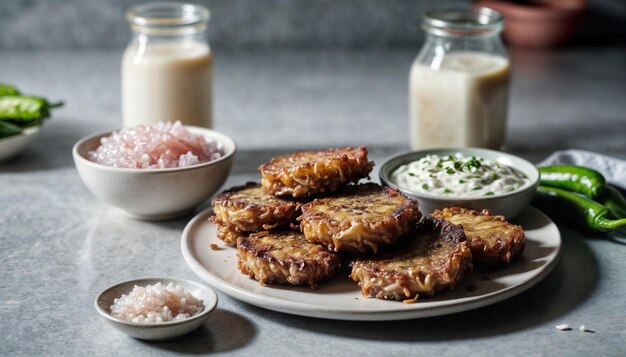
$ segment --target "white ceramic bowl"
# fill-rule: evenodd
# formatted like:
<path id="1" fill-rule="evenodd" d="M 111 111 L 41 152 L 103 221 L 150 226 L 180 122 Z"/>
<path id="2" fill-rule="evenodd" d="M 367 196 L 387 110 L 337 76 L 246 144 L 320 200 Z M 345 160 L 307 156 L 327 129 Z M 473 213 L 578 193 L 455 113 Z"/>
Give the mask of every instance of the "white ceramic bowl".
<path id="1" fill-rule="evenodd" d="M 156 341 L 169 340 L 188 333 L 200 327 L 208 318 L 217 305 L 217 295 L 212 289 L 204 285 L 188 280 L 184 279 L 161 277 L 152 277 L 131 280 L 120 283 L 108 288 L 99 294 L 95 300 L 95 307 L 98 312 L 110 325 L 124 333 L 138 339 Z M 203 309 L 200 313 L 183 320 L 144 324 L 132 322 L 117 318 L 111 315 L 110 308 L 115 299 L 131 292 L 135 285 L 142 286 L 153 285 L 159 282 L 166 285 L 170 282 L 177 284 L 182 285 L 185 291 L 202 300 L 203 305 Z"/>
<path id="2" fill-rule="evenodd" d="M 202 135 L 208 140 L 215 140 L 222 144 L 225 154 L 219 159 L 189 167 L 166 169 L 132 169 L 111 167 L 95 163 L 86 158 L 88 152 L 96 149 L 100 144 L 100 139 L 111 134 L 111 132 L 102 133 L 82 139 L 73 146 L 73 157 L 78 173 L 86 186 L 94 195 L 103 201 L 126 212 L 130 217 L 149 220 L 160 220 L 174 218 L 188 213 L 220 189 L 230 173 L 236 150 L 236 143 L 228 136 L 212 130 L 198 127 L 186 126 L 189 132 Z"/>
<path id="3" fill-rule="evenodd" d="M 492 213 L 502 215 L 510 219 L 522 212 L 530 203 L 539 184 L 540 177 L 537 168 L 531 163 L 519 157 L 502 152 L 492 150 L 476 148 L 442 148 L 417 151 L 399 155 L 387 160 L 380 168 L 379 175 L 382 183 L 398 189 L 406 195 L 418 200 L 421 212 L 426 215 L 431 213 L 436 209 L 441 209 L 447 207 L 462 207 L 476 210 L 489 209 Z M 413 191 L 396 185 L 390 178 L 392 172 L 402 165 L 418 160 L 427 155 L 435 154 L 440 156 L 453 155 L 460 152 L 463 156 L 478 156 L 514 168 L 521 172 L 528 178 L 528 182 L 516 191 L 484 197 L 453 197 L 429 194 Z"/>
<path id="4" fill-rule="evenodd" d="M 40 130 L 40 126 L 36 126 L 24 129 L 22 133 L 20 134 L 0 139 L 0 161 L 3 161 L 12 157 L 16 155 L 24 149 L 29 144 L 36 139 Z"/>

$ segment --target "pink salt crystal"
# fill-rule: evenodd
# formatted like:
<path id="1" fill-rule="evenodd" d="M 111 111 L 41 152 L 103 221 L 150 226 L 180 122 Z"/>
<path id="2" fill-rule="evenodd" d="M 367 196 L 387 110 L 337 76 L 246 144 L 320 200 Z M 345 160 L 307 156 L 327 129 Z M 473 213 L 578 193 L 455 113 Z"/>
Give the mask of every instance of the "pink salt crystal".
<path id="1" fill-rule="evenodd" d="M 115 167 L 152 169 L 186 167 L 196 165 L 214 160 L 225 154 L 220 144 L 215 141 L 207 141 L 204 136 L 191 133 L 177 120 L 175 123 L 160 123 L 150 126 L 141 125 L 132 129 L 123 129 L 101 139 L 101 145 L 94 151 L 88 152 L 87 158 L 92 161 L 103 165 Z"/>

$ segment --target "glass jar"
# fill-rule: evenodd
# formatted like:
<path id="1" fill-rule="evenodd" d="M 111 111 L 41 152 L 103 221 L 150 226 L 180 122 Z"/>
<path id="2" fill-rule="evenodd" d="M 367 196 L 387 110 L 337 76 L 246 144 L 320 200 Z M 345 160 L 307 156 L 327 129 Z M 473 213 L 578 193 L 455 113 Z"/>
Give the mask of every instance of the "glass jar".
<path id="1" fill-rule="evenodd" d="M 503 28 L 503 17 L 496 11 L 486 8 L 459 9 L 431 11 L 424 14 L 422 27 L 428 35 L 412 66 L 409 79 L 410 129 L 410 145 L 413 150 L 440 147 L 481 147 L 501 150 L 505 142 L 506 122 L 510 76 L 508 56 L 500 38 L 500 34 Z"/>
<path id="2" fill-rule="evenodd" d="M 159 122 L 180 120 L 183 124 L 212 128 L 212 56 L 206 35 L 209 18 L 209 12 L 207 8 L 197 5 L 174 3 L 149 3 L 132 7 L 126 15 L 132 32 L 132 38 L 125 51 L 122 62 L 122 93 L 123 123 L 124 127 L 133 127 L 140 124 L 149 125 Z"/>

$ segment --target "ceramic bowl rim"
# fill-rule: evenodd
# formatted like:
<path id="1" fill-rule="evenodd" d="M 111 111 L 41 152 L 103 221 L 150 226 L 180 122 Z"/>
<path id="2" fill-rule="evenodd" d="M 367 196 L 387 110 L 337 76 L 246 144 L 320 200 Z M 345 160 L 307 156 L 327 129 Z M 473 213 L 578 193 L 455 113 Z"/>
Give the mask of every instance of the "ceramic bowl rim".
<path id="1" fill-rule="evenodd" d="M 167 277 L 151 277 L 150 276 L 127 280 L 117 283 L 106 288 L 99 293 L 94 300 L 94 305 L 98 313 L 103 317 L 110 321 L 123 325 L 140 328 L 154 328 L 169 327 L 179 325 L 187 324 L 205 317 L 217 308 L 218 302 L 218 297 L 213 289 L 200 283 L 187 279 Z M 112 316 L 111 313 L 103 309 L 99 304 L 105 294 L 122 285 L 132 284 L 135 285 L 145 285 L 145 281 L 153 281 L 157 280 L 161 282 L 166 281 L 178 283 L 184 282 L 186 284 L 194 286 L 208 293 L 212 298 L 214 302 L 209 307 L 203 300 L 203 310 L 199 313 L 188 318 L 181 320 L 152 323 L 137 323 Z"/>
<path id="2" fill-rule="evenodd" d="M 111 130 L 102 132 L 84 137 L 75 143 L 72 149 L 72 153 L 76 163 L 80 163 L 98 170 L 141 174 L 149 174 L 153 175 L 157 174 L 198 170 L 228 160 L 233 157 L 237 150 L 237 145 L 234 139 L 227 135 L 215 130 L 201 127 L 184 125 L 186 129 L 190 129 L 189 131 L 194 134 L 216 134 L 215 140 L 223 144 L 226 142 L 231 149 L 225 152 L 224 155 L 214 160 L 192 166 L 173 168 L 154 169 L 132 168 L 124 168 L 108 166 L 94 162 L 89 160 L 79 153 L 79 148 L 91 141 L 99 139 L 121 129 Z"/>
<path id="3" fill-rule="evenodd" d="M 425 199 L 436 200 L 447 202 L 459 202 L 482 201 L 486 202 L 500 200 L 504 198 L 508 198 L 522 194 L 530 190 L 534 190 L 539 185 L 540 175 L 536 166 L 527 160 L 515 155 L 495 150 L 471 147 L 464 148 L 446 147 L 411 151 L 393 156 L 386 160 L 381 166 L 379 170 L 379 177 L 382 183 L 398 190 L 407 195 L 420 197 Z M 530 177 L 527 170 L 520 169 L 519 167 L 511 166 L 525 175 L 529 178 L 528 183 L 515 191 L 487 196 L 472 196 L 468 197 L 454 196 L 443 196 L 424 193 L 410 190 L 395 184 L 387 174 L 398 168 L 399 166 L 418 159 L 429 154 L 436 154 L 439 152 L 450 152 L 455 151 L 459 152 L 465 156 L 469 152 L 481 152 L 513 158 L 522 161 L 530 167 L 534 168 L 533 173 L 534 179 Z M 406 160 L 411 157 L 410 161 Z M 393 163 L 394 167 L 390 168 Z"/>
<path id="4" fill-rule="evenodd" d="M 39 125 L 36 125 L 24 128 L 22 132 L 17 134 L 2 138 L 0 138 L 0 143 L 6 143 L 16 139 L 20 139 L 33 136 L 33 135 L 39 133 L 42 127 L 42 124 L 37 124 Z"/>

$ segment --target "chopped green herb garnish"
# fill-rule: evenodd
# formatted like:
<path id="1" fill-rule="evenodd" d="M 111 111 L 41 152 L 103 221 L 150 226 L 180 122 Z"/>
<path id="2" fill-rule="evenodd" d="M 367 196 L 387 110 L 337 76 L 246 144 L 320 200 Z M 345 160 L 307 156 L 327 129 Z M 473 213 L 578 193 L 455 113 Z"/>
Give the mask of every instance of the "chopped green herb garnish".
<path id="1" fill-rule="evenodd" d="M 443 160 L 441 159 L 439 160 L 438 161 L 436 165 L 436 168 L 442 168 L 442 166 Z"/>
<path id="2" fill-rule="evenodd" d="M 408 175 L 413 177 L 417 175 L 416 174 L 411 172 L 409 172 Z"/>
<path id="3" fill-rule="evenodd" d="M 451 168 L 447 168 L 446 170 L 447 174 L 451 175 L 455 173 L 455 171 Z"/>
<path id="4" fill-rule="evenodd" d="M 501 177 L 496 173 L 494 172 L 492 175 L 492 179 L 495 180 L 499 179 Z"/>
<path id="5" fill-rule="evenodd" d="M 462 179 L 458 181 L 460 182 L 458 183 L 462 184 L 466 183 L 466 181 Z"/>
<path id="6" fill-rule="evenodd" d="M 485 179 L 483 179 L 479 182 L 481 182 L 481 184 L 485 185 L 489 184 L 489 180 Z"/>
<path id="7" fill-rule="evenodd" d="M 474 168 L 478 168 L 482 166 L 482 165 L 479 160 L 475 159 L 477 158 L 473 156 L 472 158 L 465 163 L 465 167 L 466 167 L 469 169 Z"/>
<path id="8" fill-rule="evenodd" d="M 458 161 L 457 160 L 454 164 L 454 168 L 458 171 L 462 171 L 463 166 L 462 162 Z"/>
<path id="9" fill-rule="evenodd" d="M 494 192 L 488 192 L 484 195 L 486 196 L 490 196 L 494 195 Z"/>
<path id="10" fill-rule="evenodd" d="M 452 193 L 452 191 L 450 189 L 446 188 L 444 189 L 444 193 Z"/>
<path id="11" fill-rule="evenodd" d="M 479 190 L 483 187 L 479 186 L 476 186 L 471 189 L 473 190 Z"/>
<path id="12" fill-rule="evenodd" d="M 423 184 L 422 187 L 424 190 L 429 190 L 429 188 L 428 184 Z"/>

